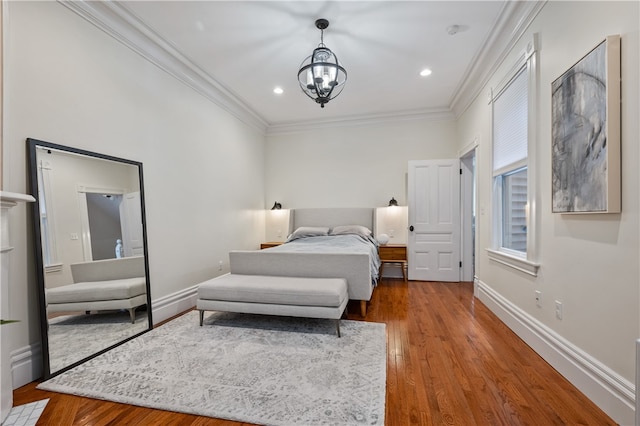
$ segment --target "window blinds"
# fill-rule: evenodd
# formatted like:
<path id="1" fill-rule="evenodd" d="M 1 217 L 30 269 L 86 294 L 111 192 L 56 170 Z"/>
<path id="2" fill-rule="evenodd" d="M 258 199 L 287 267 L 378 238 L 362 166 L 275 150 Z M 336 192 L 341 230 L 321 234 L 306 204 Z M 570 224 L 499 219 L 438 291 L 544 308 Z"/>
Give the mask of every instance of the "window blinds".
<path id="1" fill-rule="evenodd" d="M 493 166 L 494 176 L 500 175 L 526 165 L 527 152 L 528 116 L 528 77 L 526 65 L 518 73 L 504 88 L 494 100 L 493 105 Z"/>

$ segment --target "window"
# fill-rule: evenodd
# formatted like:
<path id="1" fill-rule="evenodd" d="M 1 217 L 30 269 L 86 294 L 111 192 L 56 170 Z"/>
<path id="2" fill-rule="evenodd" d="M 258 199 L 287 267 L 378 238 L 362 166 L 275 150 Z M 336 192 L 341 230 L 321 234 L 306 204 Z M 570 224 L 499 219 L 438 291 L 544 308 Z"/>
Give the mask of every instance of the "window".
<path id="1" fill-rule="evenodd" d="M 506 173 L 500 177 L 501 181 L 503 201 L 502 206 L 502 222 L 501 227 L 502 247 L 514 250 L 520 252 L 526 253 L 527 230 L 526 217 L 527 193 L 527 168 L 525 167 L 513 172 Z"/>
<path id="2" fill-rule="evenodd" d="M 518 70 L 516 75 L 495 98 L 493 104 L 493 157 L 494 195 L 496 200 L 498 239 L 496 246 L 526 254 L 526 242 L 527 236 L 526 227 L 528 134 L 528 73 L 525 65 Z"/>
<path id="3" fill-rule="evenodd" d="M 51 184 L 51 164 L 47 161 L 39 160 L 37 172 L 38 184 L 38 188 L 42 189 L 38 192 L 40 212 L 39 210 L 42 241 L 42 250 L 45 272 L 56 272 L 61 270 L 61 265 L 58 261 L 53 212 L 51 197 L 52 193 Z"/>
<path id="4" fill-rule="evenodd" d="M 536 276 L 538 265 L 531 261 L 535 254 L 532 227 L 534 223 L 529 207 L 533 204 L 534 184 L 532 164 L 535 141 L 529 138 L 535 134 L 535 112 L 531 106 L 536 104 L 531 98 L 535 92 L 535 51 L 532 43 L 513 69 L 506 77 L 505 82 L 492 97 L 493 179 L 493 248 L 489 250 L 489 258 Z"/>

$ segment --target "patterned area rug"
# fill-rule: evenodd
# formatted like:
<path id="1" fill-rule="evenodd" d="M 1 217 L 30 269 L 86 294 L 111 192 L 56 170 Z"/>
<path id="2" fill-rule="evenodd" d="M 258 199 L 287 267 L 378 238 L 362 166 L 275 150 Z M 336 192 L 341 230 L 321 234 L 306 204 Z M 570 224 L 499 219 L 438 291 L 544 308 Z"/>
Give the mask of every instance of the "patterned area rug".
<path id="1" fill-rule="evenodd" d="M 328 424 L 351 425 L 384 425 L 386 373 L 386 333 L 384 324 L 341 320 L 341 338 L 336 337 L 334 321 L 225 313 L 210 313 L 203 327 L 199 326 L 198 313 L 193 311 L 39 385 L 40 389 L 73 394 L 141 406 L 246 422 L 276 425 L 311 425 Z"/>
<path id="2" fill-rule="evenodd" d="M 55 372 L 141 332 L 148 328 L 147 311 L 137 311 L 135 325 L 130 322 L 129 312 L 112 312 L 88 315 L 82 314 L 56 317 L 50 320 L 48 332 L 49 346 L 50 372 Z"/>

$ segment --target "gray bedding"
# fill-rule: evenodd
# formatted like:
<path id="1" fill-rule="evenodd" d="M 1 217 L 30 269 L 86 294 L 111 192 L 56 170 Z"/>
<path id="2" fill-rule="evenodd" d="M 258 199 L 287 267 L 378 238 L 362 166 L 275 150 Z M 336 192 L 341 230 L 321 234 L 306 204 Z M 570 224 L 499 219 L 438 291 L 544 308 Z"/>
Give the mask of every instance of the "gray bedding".
<path id="1" fill-rule="evenodd" d="M 264 251 L 290 253 L 331 253 L 335 254 L 350 253 L 364 253 L 369 255 L 371 277 L 374 284 L 377 282 L 380 260 L 378 253 L 378 245 L 376 240 L 371 237 L 366 238 L 358 235 L 348 234 L 350 235 L 339 235 L 317 236 L 296 239 L 285 243 L 279 246 L 267 249 Z"/>

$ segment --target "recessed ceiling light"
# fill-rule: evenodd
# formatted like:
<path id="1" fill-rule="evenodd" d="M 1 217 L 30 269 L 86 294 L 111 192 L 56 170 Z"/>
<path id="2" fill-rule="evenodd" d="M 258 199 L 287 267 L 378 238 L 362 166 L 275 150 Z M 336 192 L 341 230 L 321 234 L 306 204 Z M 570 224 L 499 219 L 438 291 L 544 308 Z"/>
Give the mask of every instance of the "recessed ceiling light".
<path id="1" fill-rule="evenodd" d="M 427 68 L 428 69 L 424 69 L 420 72 L 420 76 L 424 76 L 422 77 L 428 76 L 432 74 L 432 72 L 431 70 Z"/>
<path id="2" fill-rule="evenodd" d="M 284 90 L 280 87 L 275 87 L 273 90 L 274 93 L 279 95 L 284 93 Z"/>

